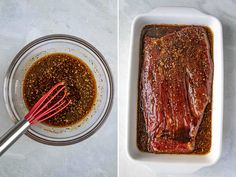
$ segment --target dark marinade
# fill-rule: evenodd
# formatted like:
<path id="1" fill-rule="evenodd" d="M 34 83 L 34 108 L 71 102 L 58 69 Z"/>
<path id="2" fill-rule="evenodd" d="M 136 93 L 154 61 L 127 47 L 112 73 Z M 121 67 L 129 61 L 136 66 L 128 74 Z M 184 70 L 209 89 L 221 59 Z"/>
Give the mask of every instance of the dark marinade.
<path id="1" fill-rule="evenodd" d="M 28 109 L 32 108 L 32 107 L 42 95 L 59 82 L 64 81 L 67 91 L 67 95 L 66 99 L 69 99 L 73 102 L 61 112 L 49 119 L 43 122 L 43 124 L 54 127 L 67 127 L 78 123 L 82 121 L 91 110 L 95 103 L 96 97 L 96 82 L 93 74 L 89 67 L 80 59 L 72 55 L 64 53 L 54 53 L 45 56 L 39 59 L 30 67 L 25 76 L 23 83 L 23 94 L 25 103 Z"/>

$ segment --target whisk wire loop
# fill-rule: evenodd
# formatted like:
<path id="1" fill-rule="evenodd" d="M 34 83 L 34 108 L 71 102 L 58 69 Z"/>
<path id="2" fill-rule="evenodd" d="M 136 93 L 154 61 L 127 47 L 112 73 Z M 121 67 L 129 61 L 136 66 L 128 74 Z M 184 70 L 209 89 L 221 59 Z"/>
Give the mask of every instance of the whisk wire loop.
<path id="1" fill-rule="evenodd" d="M 31 125 L 34 125 L 38 123 L 46 120 L 50 118 L 63 110 L 70 104 L 71 104 L 71 100 L 67 101 L 65 99 L 67 92 L 65 87 L 64 82 L 60 82 L 53 87 L 36 102 L 38 103 L 36 103 L 25 117 L 25 119 L 29 121 Z M 55 101 L 55 99 L 61 92 L 64 92 L 62 97 L 58 100 L 51 106 L 48 109 L 48 105 L 52 103 L 52 101 Z"/>

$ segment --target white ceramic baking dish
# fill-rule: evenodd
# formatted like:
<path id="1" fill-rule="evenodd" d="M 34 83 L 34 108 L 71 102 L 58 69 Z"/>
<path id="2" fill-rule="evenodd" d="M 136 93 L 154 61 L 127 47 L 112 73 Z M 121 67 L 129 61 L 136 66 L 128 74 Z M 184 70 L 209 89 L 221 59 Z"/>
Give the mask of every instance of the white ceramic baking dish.
<path id="1" fill-rule="evenodd" d="M 128 114 L 127 151 L 129 158 L 137 163 L 141 163 L 151 168 L 156 173 L 166 173 L 170 174 L 177 173 L 191 173 L 203 167 L 212 165 L 216 163 L 220 157 L 221 152 L 222 140 L 223 114 L 223 51 L 222 26 L 218 19 L 215 18 L 192 8 L 174 7 L 160 7 L 148 13 L 137 16 L 133 21 L 131 35 L 130 57 L 129 90 L 129 101 Z M 213 93 L 212 112 L 212 145 L 209 153 L 205 155 L 185 155 L 156 154 L 141 152 L 137 147 L 136 139 L 137 133 L 136 126 L 137 128 L 137 107 L 138 85 L 139 67 L 140 35 L 144 26 L 150 24 L 175 24 L 198 25 L 208 26 L 212 30 L 214 43 L 213 45 L 214 63 Z"/>

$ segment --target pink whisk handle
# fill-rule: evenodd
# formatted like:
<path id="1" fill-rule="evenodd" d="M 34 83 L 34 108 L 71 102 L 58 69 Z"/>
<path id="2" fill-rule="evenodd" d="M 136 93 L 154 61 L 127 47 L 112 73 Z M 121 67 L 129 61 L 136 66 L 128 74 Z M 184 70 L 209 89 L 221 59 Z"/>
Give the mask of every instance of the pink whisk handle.
<path id="1" fill-rule="evenodd" d="M 25 119 L 23 119 L 18 122 L 10 129 L 0 138 L 0 156 L 13 144 L 17 141 L 16 140 L 20 138 L 30 126 L 30 122 Z"/>

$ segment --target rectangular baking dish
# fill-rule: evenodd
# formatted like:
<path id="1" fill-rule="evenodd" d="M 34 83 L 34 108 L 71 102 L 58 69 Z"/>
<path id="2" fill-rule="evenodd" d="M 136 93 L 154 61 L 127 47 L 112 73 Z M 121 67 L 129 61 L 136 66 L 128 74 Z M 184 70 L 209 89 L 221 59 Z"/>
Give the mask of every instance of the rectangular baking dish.
<path id="1" fill-rule="evenodd" d="M 222 26 L 219 20 L 213 17 L 203 13 L 196 9 L 179 7 L 160 7 L 149 13 L 137 16 L 133 21 L 131 32 L 130 58 L 129 83 L 129 93 L 128 114 L 127 151 L 129 158 L 137 163 L 141 163 L 149 167 L 156 173 L 166 173 L 170 174 L 179 173 L 192 173 L 203 167 L 213 165 L 220 158 L 222 143 L 223 112 L 223 51 Z M 208 26 L 213 32 L 213 53 L 214 67 L 212 107 L 212 144 L 210 152 L 205 155 L 196 155 L 186 154 L 182 155 L 160 154 L 156 154 L 141 152 L 137 147 L 136 139 L 137 133 L 137 106 L 138 88 L 139 66 L 140 38 L 141 32 L 144 26 L 149 24 L 175 24 L 198 25 Z"/>

